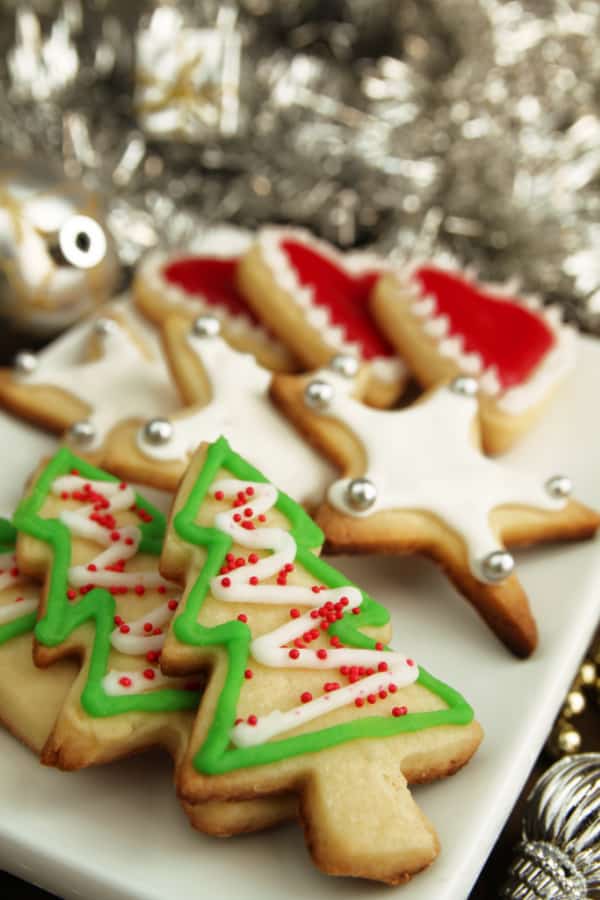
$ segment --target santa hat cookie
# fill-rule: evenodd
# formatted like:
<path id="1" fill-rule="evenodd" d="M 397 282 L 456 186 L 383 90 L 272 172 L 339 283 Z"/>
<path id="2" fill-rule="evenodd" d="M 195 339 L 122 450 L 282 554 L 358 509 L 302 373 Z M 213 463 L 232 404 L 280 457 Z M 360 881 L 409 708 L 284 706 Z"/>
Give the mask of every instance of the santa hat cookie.
<path id="1" fill-rule="evenodd" d="M 373 288 L 388 265 L 376 254 L 359 252 L 343 253 L 302 229 L 269 226 L 259 230 L 256 241 L 243 256 L 238 267 L 238 286 L 256 314 L 293 352 L 308 369 L 325 364 L 332 354 L 340 352 L 350 353 L 370 365 L 367 401 L 377 406 L 389 406 L 399 397 L 408 375 L 402 360 L 372 316 L 369 303 Z"/>
<path id="2" fill-rule="evenodd" d="M 537 420 L 558 384 L 575 363 L 576 337 L 571 328 L 562 324 L 559 307 L 543 307 L 536 298 L 518 297 L 510 287 L 489 286 L 470 279 L 463 273 L 423 263 L 406 272 L 388 272 L 376 285 L 372 302 L 373 315 L 423 386 L 428 387 L 447 378 L 463 375 L 476 377 L 479 383 L 483 441 L 487 453 L 502 453 Z"/>

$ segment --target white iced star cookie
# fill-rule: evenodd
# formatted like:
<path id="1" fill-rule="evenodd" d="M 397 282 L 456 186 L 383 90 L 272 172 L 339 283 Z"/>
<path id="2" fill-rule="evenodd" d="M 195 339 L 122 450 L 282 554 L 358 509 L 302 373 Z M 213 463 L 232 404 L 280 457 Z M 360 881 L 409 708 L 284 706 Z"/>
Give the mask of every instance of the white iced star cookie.
<path id="1" fill-rule="evenodd" d="M 66 431 L 66 440 L 78 452 L 98 463 L 103 461 L 115 426 L 125 420 L 172 414 L 180 405 L 176 389 L 170 378 L 155 331 L 127 303 L 115 302 L 105 307 L 102 315 L 82 322 L 36 355 L 26 352 L 17 355 L 13 369 L 0 372 L 0 404 L 11 411 L 45 428 L 59 433 Z"/>
<path id="2" fill-rule="evenodd" d="M 291 353 L 259 320 L 247 303 L 237 286 L 238 261 L 254 240 L 251 232 L 226 225 L 211 226 L 191 249 L 170 251 L 154 250 L 143 258 L 136 270 L 133 289 L 137 306 L 150 320 L 160 325 L 170 316 L 176 313 L 192 320 L 203 314 L 213 315 L 219 318 L 224 336 L 233 347 L 243 352 L 252 353 L 265 368 L 281 371 L 293 371 L 298 367 Z"/>
<path id="3" fill-rule="evenodd" d="M 569 498 L 570 485 L 566 476 L 536 478 L 486 457 L 481 450 L 478 419 L 477 382 L 464 376 L 431 391 L 409 408 L 392 411 L 375 410 L 362 404 L 355 360 L 336 356 L 330 367 L 303 377 L 276 376 L 271 393 L 277 403 L 316 445 L 339 466 L 345 475 L 330 486 L 326 502 L 316 517 L 334 551 L 421 553 L 435 559 L 498 636 L 518 655 L 526 656 L 536 647 L 536 628 L 525 593 L 513 571 L 513 559 L 504 547 L 561 539 L 580 539 L 592 536 L 600 524 L 600 516 Z"/>
<path id="4" fill-rule="evenodd" d="M 461 272 L 438 268 L 431 264 L 421 264 L 402 271 L 391 271 L 379 280 L 373 293 L 371 308 L 374 317 L 422 385 L 428 387 L 461 374 L 476 377 L 478 381 L 483 444 L 488 453 L 500 453 L 506 450 L 538 420 L 557 387 L 574 365 L 576 353 L 576 336 L 572 328 L 562 324 L 560 307 L 543 307 L 539 298 L 519 296 L 514 284 L 489 285 L 478 282 Z"/>
<path id="5" fill-rule="evenodd" d="M 333 469 L 306 443 L 272 403 L 269 396 L 272 373 L 263 367 L 250 355 L 237 352 L 220 335 L 220 325 L 215 317 L 200 317 L 192 324 L 186 319 L 174 315 L 164 325 L 164 343 L 174 378 L 189 406 L 169 418 L 150 418 L 144 427 L 124 426 L 112 443 L 107 464 L 111 470 L 129 478 L 167 490 L 175 489 L 193 453 L 202 441 L 212 441 L 223 435 L 255 465 L 273 470 L 285 489 L 297 500 L 313 506 L 320 502 L 334 475 Z"/>

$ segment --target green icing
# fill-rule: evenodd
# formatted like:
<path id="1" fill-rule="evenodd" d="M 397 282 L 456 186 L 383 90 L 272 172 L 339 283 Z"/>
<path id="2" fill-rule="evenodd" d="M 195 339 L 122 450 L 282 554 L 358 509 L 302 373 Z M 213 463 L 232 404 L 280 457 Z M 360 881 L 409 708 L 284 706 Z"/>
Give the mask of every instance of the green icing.
<path id="1" fill-rule="evenodd" d="M 218 529 L 199 525 L 195 520 L 212 483 L 220 469 L 225 469 L 240 480 L 267 482 L 264 476 L 231 450 L 226 440 L 222 437 L 208 449 L 205 463 L 183 507 L 174 518 L 174 530 L 187 543 L 205 548 L 207 556 L 205 563 L 187 598 L 185 608 L 173 624 L 175 635 L 181 642 L 199 647 L 220 645 L 226 648 L 228 656 L 227 678 L 218 700 L 214 716 L 205 741 L 194 757 L 195 769 L 206 774 L 220 774 L 239 768 L 272 763 L 286 758 L 327 749 L 352 739 L 390 736 L 442 725 L 462 725 L 472 722 L 474 712 L 462 696 L 421 668 L 417 682 L 438 696 L 448 708 L 432 712 L 410 713 L 402 717 L 371 716 L 294 737 L 276 740 L 250 748 L 231 748 L 229 736 L 235 721 L 238 702 L 250 651 L 251 631 L 247 624 L 234 620 L 208 629 L 197 621 L 212 578 L 217 575 L 232 542 L 230 538 Z M 292 534 L 297 544 L 297 561 L 320 583 L 332 588 L 349 585 L 348 579 L 311 552 L 323 543 L 323 533 L 298 504 L 280 491 L 276 507 L 289 520 Z M 363 592 L 360 615 L 348 615 L 330 627 L 330 632 L 350 646 L 375 649 L 375 642 L 357 629 L 362 626 L 381 626 L 389 621 L 389 612 Z"/>
<path id="2" fill-rule="evenodd" d="M 35 637 L 46 647 L 56 647 L 65 641 L 80 626 L 87 622 L 94 623 L 95 629 L 88 678 L 81 696 L 82 706 L 90 716 L 103 717 L 132 712 L 166 712 L 196 708 L 198 700 L 196 692 L 176 689 L 161 689 L 142 694 L 132 694 L 113 696 L 106 694 L 102 686 L 102 679 L 107 673 L 116 605 L 114 597 L 105 588 L 95 588 L 74 604 L 68 602 L 66 594 L 68 587 L 68 572 L 71 562 L 71 535 L 66 525 L 56 518 L 44 518 L 39 514 L 56 479 L 76 468 L 84 478 L 97 481 L 119 481 L 115 477 L 78 458 L 66 447 L 57 452 L 37 479 L 30 492 L 21 502 L 16 511 L 13 520 L 16 529 L 43 541 L 52 548 L 53 560 L 49 578 L 46 613 L 35 626 Z M 136 494 L 136 504 L 152 515 L 152 520 L 139 525 L 142 534 L 139 551 L 156 556 L 160 556 L 166 525 L 164 516 L 145 499 Z M 29 627 L 35 625 L 35 616 Z"/>
<path id="3" fill-rule="evenodd" d="M 17 637 L 33 630 L 38 614 L 34 611 L 25 614 L 9 622 L 0 625 L 0 646 Z M 5 553 L 14 552 L 16 543 L 16 537 L 17 533 L 11 522 L 4 518 L 0 518 L 0 553 Z"/>

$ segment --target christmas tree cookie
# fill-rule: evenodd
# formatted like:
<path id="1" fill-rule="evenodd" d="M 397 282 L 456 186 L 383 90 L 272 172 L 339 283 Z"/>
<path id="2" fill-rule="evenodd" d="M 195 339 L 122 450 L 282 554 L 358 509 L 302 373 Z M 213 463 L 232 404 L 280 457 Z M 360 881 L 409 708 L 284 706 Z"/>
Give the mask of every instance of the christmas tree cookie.
<path id="1" fill-rule="evenodd" d="M 467 762 L 480 742 L 481 731 L 467 702 L 454 690 L 433 677 L 410 656 L 389 647 L 389 613 L 317 556 L 324 536 L 302 508 L 233 451 L 224 438 L 197 451 L 177 495 L 161 561 L 163 577 L 181 583 L 185 592 L 161 654 L 161 666 L 172 676 L 207 675 L 207 685 L 178 778 L 178 788 L 188 810 L 217 799 L 225 801 L 290 792 L 297 793 L 308 845 L 317 865 L 326 872 L 400 883 L 430 863 L 439 852 L 435 832 L 413 799 L 407 785 L 449 775 Z"/>
<path id="2" fill-rule="evenodd" d="M 43 671 L 35 667 L 32 656 L 32 642 L 40 595 L 39 586 L 21 573 L 16 561 L 16 532 L 8 520 L 0 518 L 0 722 L 20 740 L 37 753 L 41 752 L 77 673 L 77 666 L 72 660 L 62 660 L 49 671 Z"/>
<path id="3" fill-rule="evenodd" d="M 519 656 L 528 656 L 536 646 L 537 629 L 524 591 L 513 571 L 514 561 L 505 548 L 549 541 L 584 539 L 593 536 L 600 524 L 600 515 L 570 498 L 571 486 L 568 477 L 540 472 L 539 478 L 486 457 L 480 447 L 477 381 L 464 375 L 427 393 L 409 408 L 391 411 L 371 409 L 360 400 L 362 377 L 354 358 L 336 356 L 329 367 L 306 376 L 276 376 L 271 395 L 310 440 L 337 464 L 344 475 L 330 486 L 326 503 L 316 516 L 331 548 L 343 552 L 421 553 L 435 560 L 501 640 Z"/>
<path id="4" fill-rule="evenodd" d="M 478 378 L 483 442 L 486 451 L 493 454 L 505 451 L 538 420 L 561 381 L 574 366 L 576 354 L 576 335 L 572 328 L 562 324 L 560 307 L 545 307 L 534 297 L 521 297 L 509 286 L 488 286 L 469 279 L 462 273 L 421 264 L 408 271 L 387 273 L 376 285 L 372 300 L 372 314 L 425 388 L 461 374 Z"/>

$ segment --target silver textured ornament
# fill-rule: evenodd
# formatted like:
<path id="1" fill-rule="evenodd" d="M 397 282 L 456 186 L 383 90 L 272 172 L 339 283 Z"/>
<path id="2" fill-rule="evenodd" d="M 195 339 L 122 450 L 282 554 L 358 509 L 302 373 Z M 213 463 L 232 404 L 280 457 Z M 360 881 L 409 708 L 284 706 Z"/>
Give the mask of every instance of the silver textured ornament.
<path id="1" fill-rule="evenodd" d="M 451 391 L 456 394 L 463 396 L 472 397 L 476 396 L 478 392 L 478 385 L 477 380 L 469 376 L 464 376 L 462 375 L 455 378 L 451 381 L 449 386 Z"/>
<path id="2" fill-rule="evenodd" d="M 557 762 L 539 780 L 527 800 L 522 829 L 522 841 L 510 869 L 508 880 L 502 892 L 502 896 L 514 900 L 586 900 L 599 896 L 600 886 L 600 753 L 589 753 L 568 757 Z"/>
<path id="3" fill-rule="evenodd" d="M 304 393 L 304 402 L 310 409 L 325 410 L 333 398 L 334 394 L 334 388 L 330 383 L 319 379 L 316 379 L 309 382 L 306 387 Z"/>
<path id="4" fill-rule="evenodd" d="M 363 512 L 368 510 L 375 504 L 377 497 L 377 491 L 373 482 L 366 478 L 362 477 L 351 480 L 348 484 L 344 494 L 344 498 L 348 506 L 353 510 L 359 512 Z"/>
<path id="5" fill-rule="evenodd" d="M 76 422 L 68 429 L 67 436 L 70 442 L 79 446 L 88 446 L 96 439 L 96 430 L 93 424 L 87 420 L 81 420 Z"/>
<path id="6" fill-rule="evenodd" d="M 29 351 L 21 351 L 15 355 L 13 366 L 16 374 L 24 376 L 32 374 L 37 366 L 37 358 L 35 354 Z"/>
<path id="7" fill-rule="evenodd" d="M 156 446 L 165 444 L 169 442 L 173 435 L 173 425 L 168 419 L 160 418 L 156 418 L 147 422 L 143 428 L 143 439 L 149 443 Z"/>
<path id="8" fill-rule="evenodd" d="M 333 356 L 329 363 L 329 368 L 338 374 L 351 379 L 357 375 L 359 368 L 358 360 L 355 357 L 348 354 L 339 353 Z"/>
<path id="9" fill-rule="evenodd" d="M 480 564 L 481 572 L 486 580 L 492 582 L 499 582 L 507 578 L 512 574 L 514 567 L 514 560 L 511 554 L 504 550 L 497 550 L 492 552 L 482 559 Z"/>
<path id="10" fill-rule="evenodd" d="M 571 495 L 573 488 L 571 480 L 568 476 L 562 475 L 556 475 L 547 480 L 545 487 L 551 497 L 555 499 L 566 499 Z"/>
<path id="11" fill-rule="evenodd" d="M 198 337 L 207 338 L 212 338 L 219 335 L 221 328 L 219 320 L 216 317 L 208 315 L 203 315 L 196 318 L 193 323 L 191 329 L 193 334 Z"/>

